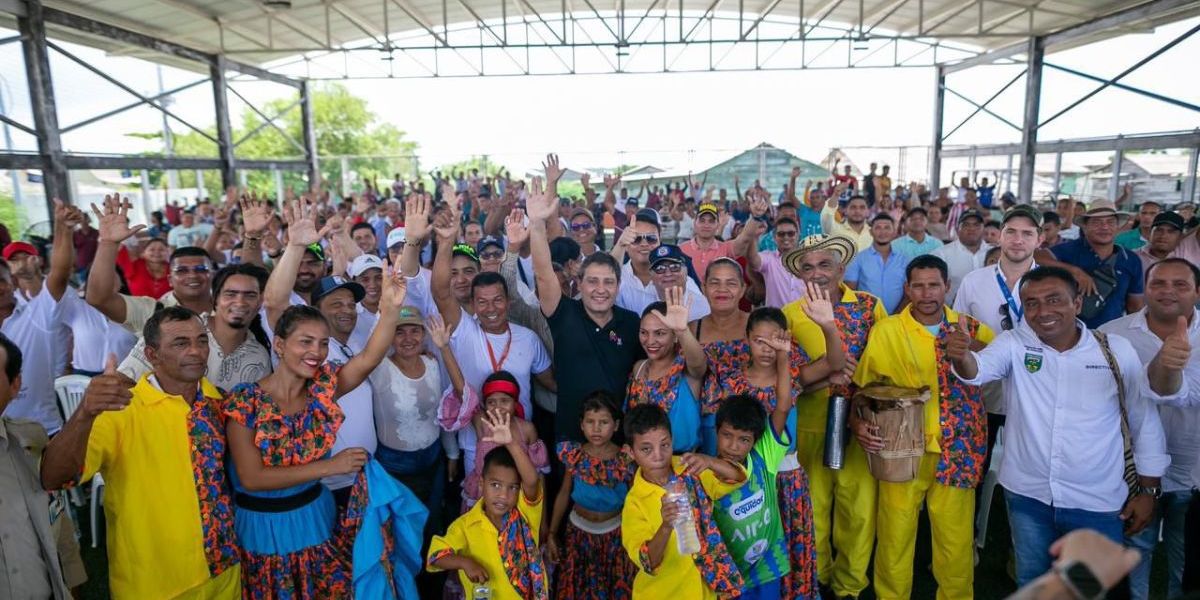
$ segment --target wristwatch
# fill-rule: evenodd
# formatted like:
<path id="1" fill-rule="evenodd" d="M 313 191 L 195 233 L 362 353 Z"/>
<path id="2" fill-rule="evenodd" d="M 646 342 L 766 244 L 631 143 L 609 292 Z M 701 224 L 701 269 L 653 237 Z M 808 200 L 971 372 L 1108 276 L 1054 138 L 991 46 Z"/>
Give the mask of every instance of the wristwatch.
<path id="1" fill-rule="evenodd" d="M 1104 596 L 1105 590 L 1101 583 L 1086 564 L 1078 561 L 1071 561 L 1054 566 L 1054 571 L 1075 598 L 1082 600 L 1098 600 Z"/>
<path id="2" fill-rule="evenodd" d="M 1163 492 L 1161 486 L 1144 486 L 1139 484 L 1136 488 L 1136 494 L 1143 494 L 1152 496 L 1156 500 L 1160 499 Z"/>

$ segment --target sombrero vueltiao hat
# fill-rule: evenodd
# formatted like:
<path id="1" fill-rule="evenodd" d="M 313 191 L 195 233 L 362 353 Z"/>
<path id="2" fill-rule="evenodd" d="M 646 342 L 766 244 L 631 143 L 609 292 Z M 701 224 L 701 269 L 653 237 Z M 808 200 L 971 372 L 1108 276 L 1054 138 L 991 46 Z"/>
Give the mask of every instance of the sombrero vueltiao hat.
<path id="1" fill-rule="evenodd" d="M 856 253 L 855 243 L 848 237 L 837 235 L 816 234 L 804 238 L 795 249 L 790 251 L 782 257 L 782 264 L 790 273 L 799 278 L 801 273 L 800 260 L 807 253 L 818 251 L 827 251 L 838 255 L 843 265 L 848 265 Z"/>

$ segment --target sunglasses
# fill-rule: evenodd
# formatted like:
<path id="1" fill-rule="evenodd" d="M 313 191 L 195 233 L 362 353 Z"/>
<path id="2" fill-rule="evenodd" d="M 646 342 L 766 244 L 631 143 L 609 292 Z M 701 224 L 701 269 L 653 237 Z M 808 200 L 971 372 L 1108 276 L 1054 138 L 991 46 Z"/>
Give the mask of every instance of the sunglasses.
<path id="1" fill-rule="evenodd" d="M 1008 304 L 1006 303 L 999 306 L 999 315 L 1001 318 L 1001 329 L 1005 331 L 1013 329 L 1014 325 L 1010 312 Z"/>
<path id="2" fill-rule="evenodd" d="M 653 267 L 652 271 L 656 274 L 662 275 L 668 273 L 678 273 L 682 271 L 683 265 L 679 263 L 671 262 L 669 263 L 661 263 Z"/>
<path id="3" fill-rule="evenodd" d="M 655 244 L 659 243 L 659 236 L 655 234 L 648 234 L 644 235 L 638 235 L 633 238 L 632 244 L 636 245 L 645 244 Z"/>
<path id="4" fill-rule="evenodd" d="M 582 231 L 591 230 L 594 226 L 593 222 L 587 221 L 589 222 L 573 223 L 570 224 L 570 231 Z"/>
<path id="5" fill-rule="evenodd" d="M 193 267 L 181 266 L 177 266 L 172 269 L 172 273 L 176 275 L 185 275 L 190 274 L 205 275 L 210 272 L 210 268 L 206 265 L 200 265 Z"/>
<path id="6" fill-rule="evenodd" d="M 504 255 L 504 251 L 495 250 L 493 251 L 487 251 L 479 255 L 480 259 L 485 260 L 496 260 L 501 259 Z"/>
<path id="7" fill-rule="evenodd" d="M 798 232 L 792 231 L 776 230 L 775 235 L 778 237 L 785 238 L 796 237 Z"/>

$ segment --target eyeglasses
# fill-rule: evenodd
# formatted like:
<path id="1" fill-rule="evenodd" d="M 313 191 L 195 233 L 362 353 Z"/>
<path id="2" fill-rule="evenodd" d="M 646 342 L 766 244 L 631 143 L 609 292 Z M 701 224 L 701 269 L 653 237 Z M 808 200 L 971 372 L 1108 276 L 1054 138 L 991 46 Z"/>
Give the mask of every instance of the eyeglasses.
<path id="1" fill-rule="evenodd" d="M 679 263 L 671 262 L 669 263 L 661 263 L 653 267 L 652 271 L 656 274 L 662 275 L 668 273 L 678 273 L 682 271 L 683 265 Z"/>
<path id="2" fill-rule="evenodd" d="M 778 237 L 785 238 L 796 237 L 798 232 L 794 231 L 776 230 L 775 235 Z"/>
<path id="3" fill-rule="evenodd" d="M 587 221 L 588 222 L 574 223 L 570 223 L 570 231 L 582 231 L 591 230 L 594 226 L 593 222 Z"/>
<path id="4" fill-rule="evenodd" d="M 172 273 L 176 275 L 181 275 L 181 276 L 189 274 L 206 275 L 211 271 L 208 265 L 198 265 L 193 267 L 189 267 L 180 265 L 172 268 Z"/>
<path id="5" fill-rule="evenodd" d="M 644 235 L 638 235 L 633 238 L 632 244 L 636 245 L 645 244 L 655 244 L 659 243 L 659 236 L 655 234 L 648 234 Z"/>
<path id="6" fill-rule="evenodd" d="M 490 251 L 482 253 L 479 256 L 481 260 L 496 260 L 501 259 L 504 255 L 503 251 L 495 250 L 497 251 Z"/>
<path id="7" fill-rule="evenodd" d="M 1008 304 L 1006 303 L 999 306 L 999 314 L 1001 318 L 1001 329 L 1005 331 L 1013 329 L 1014 325 L 1010 312 Z"/>

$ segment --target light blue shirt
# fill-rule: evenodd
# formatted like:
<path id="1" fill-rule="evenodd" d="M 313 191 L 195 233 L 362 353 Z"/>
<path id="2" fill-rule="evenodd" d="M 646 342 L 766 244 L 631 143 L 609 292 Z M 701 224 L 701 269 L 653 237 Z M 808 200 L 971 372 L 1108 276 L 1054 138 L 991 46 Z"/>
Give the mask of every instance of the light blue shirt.
<path id="1" fill-rule="evenodd" d="M 893 246 L 886 262 L 873 245 L 856 255 L 847 268 L 844 277 L 845 281 L 856 284 L 856 289 L 868 292 L 880 298 L 890 314 L 896 310 L 904 296 L 905 270 L 911 258 L 898 252 Z"/>
<path id="2" fill-rule="evenodd" d="M 924 241 L 918 242 L 907 234 L 892 241 L 892 250 L 897 253 L 902 254 L 911 259 L 924 254 L 929 254 L 944 245 L 942 241 L 937 239 L 930 235 L 926 234 Z"/>

